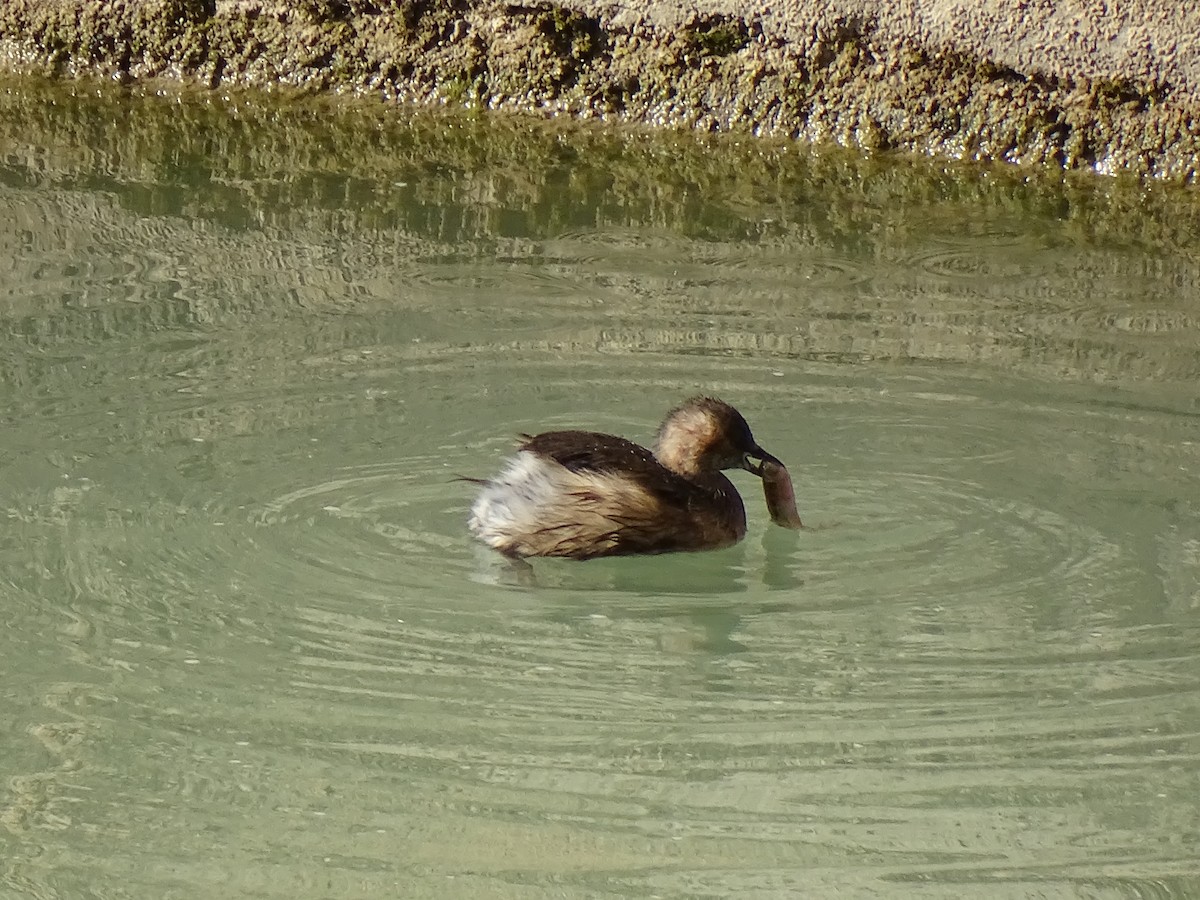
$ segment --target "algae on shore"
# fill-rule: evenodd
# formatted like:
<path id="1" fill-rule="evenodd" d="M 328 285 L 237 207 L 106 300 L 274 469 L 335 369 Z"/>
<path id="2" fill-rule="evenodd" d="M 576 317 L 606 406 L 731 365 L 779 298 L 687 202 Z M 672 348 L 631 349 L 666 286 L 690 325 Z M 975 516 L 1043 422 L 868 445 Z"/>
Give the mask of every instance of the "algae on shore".
<path id="1" fill-rule="evenodd" d="M 1196 85 L 1171 80 L 1172 69 L 1111 63 L 1072 73 L 1069 59 L 1033 69 L 1009 65 L 1003 46 L 990 53 L 979 41 L 936 46 L 924 30 L 903 31 L 883 5 L 794 1 L 775 11 L 729 1 L 721 13 L 665 2 L 634 12 L 586 0 L 305 0 L 295 3 L 213 0 L 11 0 L 0 13 L 0 66 L 12 71 L 108 76 L 120 82 L 172 79 L 212 86 L 248 85 L 366 94 L 392 102 L 464 105 L 793 138 L 879 150 L 891 149 L 957 159 L 1004 161 L 1056 169 L 1090 169 L 1192 182 L 1200 175 L 1200 104 Z M 1176 25 L 1186 39 L 1198 13 L 1181 10 L 1155 21 L 1165 43 Z M 1175 42 L 1160 58 L 1177 63 L 1184 53 Z"/>

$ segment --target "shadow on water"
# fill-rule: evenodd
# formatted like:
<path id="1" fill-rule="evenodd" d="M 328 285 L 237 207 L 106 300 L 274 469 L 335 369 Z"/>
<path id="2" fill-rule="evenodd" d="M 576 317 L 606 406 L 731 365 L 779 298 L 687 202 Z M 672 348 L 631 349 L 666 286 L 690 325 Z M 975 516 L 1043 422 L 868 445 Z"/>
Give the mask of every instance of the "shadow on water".
<path id="1" fill-rule="evenodd" d="M 652 625 L 671 622 L 685 624 L 693 634 L 686 643 L 694 652 L 709 656 L 746 652 L 748 648 L 733 637 L 746 617 L 794 612 L 804 601 L 795 591 L 803 582 L 795 572 L 797 542 L 794 533 L 768 531 L 762 538 L 763 553 L 748 558 L 745 545 L 725 551 L 704 554 L 591 561 L 585 564 L 552 560 L 537 560 L 515 564 L 481 548 L 477 554 L 478 571 L 485 579 L 523 593 L 553 621 L 568 624 L 589 616 Z M 783 600 L 770 600 L 770 594 L 760 595 L 763 590 L 793 592 Z"/>
<path id="2" fill-rule="evenodd" d="M 232 893 L 241 896 L 877 896 L 914 883 L 933 896 L 1194 896 L 1195 797 L 1200 793 L 1200 497 L 1198 202 L 1174 189 L 806 151 L 788 146 L 246 96 L 141 96 L 122 89 L 21 83 L 0 87 L 0 651 L 9 675 L 0 691 L 0 892 L 33 895 Z M 667 407 L 701 390 L 732 400 L 793 475 L 806 532 L 772 527 L 757 482 L 738 475 L 750 522 L 746 541 L 720 553 L 587 563 L 536 561 L 527 580 L 495 578 L 464 533 L 471 488 L 452 477 L 495 472 L 518 432 L 585 426 L 648 442 Z"/>

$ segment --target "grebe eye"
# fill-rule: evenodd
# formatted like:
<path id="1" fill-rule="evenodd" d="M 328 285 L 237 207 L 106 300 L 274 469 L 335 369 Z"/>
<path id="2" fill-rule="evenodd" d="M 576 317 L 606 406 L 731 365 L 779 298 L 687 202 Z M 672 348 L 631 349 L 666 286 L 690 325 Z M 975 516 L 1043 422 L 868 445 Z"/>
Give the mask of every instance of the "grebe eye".
<path id="1" fill-rule="evenodd" d="M 747 452 L 742 454 L 741 461 L 741 467 L 747 471 L 757 476 L 762 477 L 763 473 L 763 464 L 760 462 L 756 464 L 753 460 L 753 453 Z"/>

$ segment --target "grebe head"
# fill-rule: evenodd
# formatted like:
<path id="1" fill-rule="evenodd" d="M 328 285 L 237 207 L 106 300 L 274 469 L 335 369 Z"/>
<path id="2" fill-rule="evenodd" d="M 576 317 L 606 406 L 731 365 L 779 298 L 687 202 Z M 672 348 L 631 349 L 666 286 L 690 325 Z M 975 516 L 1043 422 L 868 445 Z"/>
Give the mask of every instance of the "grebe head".
<path id="1" fill-rule="evenodd" d="M 655 444 L 655 456 L 662 465 L 680 474 L 691 476 L 724 469 L 741 468 L 761 477 L 763 461 L 779 461 L 758 446 L 746 421 L 736 409 L 719 399 L 708 397 L 696 397 L 686 401 L 668 413 L 658 431 Z"/>

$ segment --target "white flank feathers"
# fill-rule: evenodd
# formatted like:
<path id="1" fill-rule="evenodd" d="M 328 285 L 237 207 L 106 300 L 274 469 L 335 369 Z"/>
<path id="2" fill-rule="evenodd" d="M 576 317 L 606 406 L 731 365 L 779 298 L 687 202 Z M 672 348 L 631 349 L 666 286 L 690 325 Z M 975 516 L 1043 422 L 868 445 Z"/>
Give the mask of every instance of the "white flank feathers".
<path id="1" fill-rule="evenodd" d="M 530 451 L 519 451 L 499 474 L 484 485 L 470 511 L 468 528 L 482 542 L 509 555 L 559 555 L 553 551 L 561 547 L 604 549 L 614 546 L 616 530 L 653 514 L 655 502 L 642 486 L 623 476 L 609 472 L 572 471 L 558 463 Z M 625 525 L 618 526 L 613 517 L 615 509 Z"/>
<path id="2" fill-rule="evenodd" d="M 570 472 L 560 465 L 528 451 L 519 451 L 504 469 L 484 486 L 471 508 L 468 527 L 478 539 L 496 549 L 506 550 L 513 541 L 537 529 L 547 507 L 575 485 Z"/>

